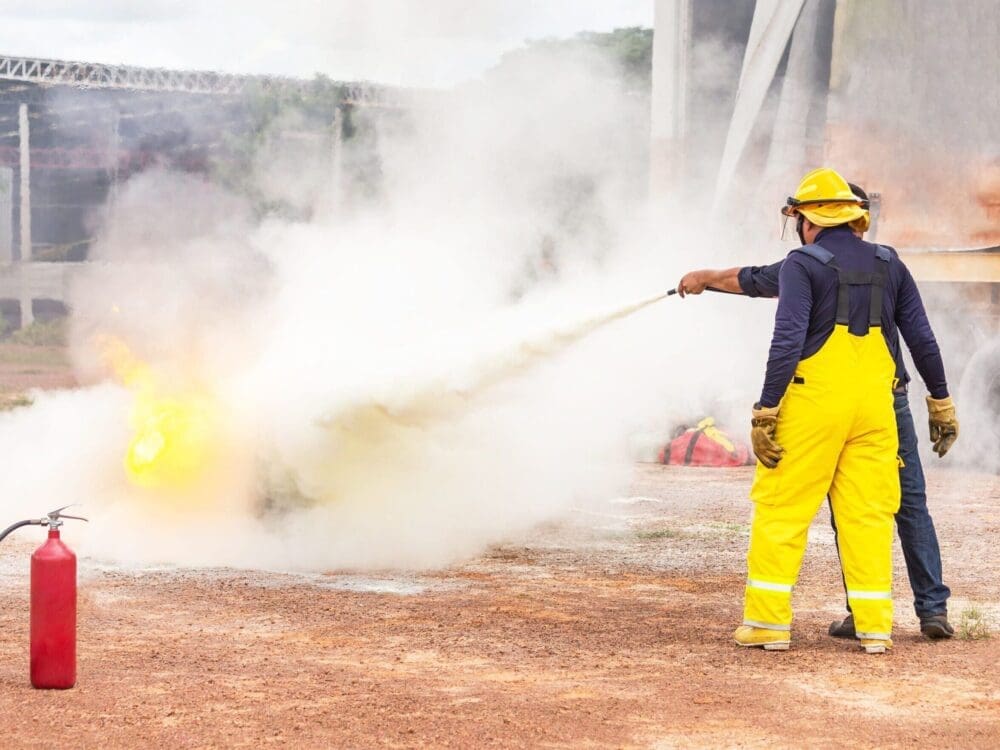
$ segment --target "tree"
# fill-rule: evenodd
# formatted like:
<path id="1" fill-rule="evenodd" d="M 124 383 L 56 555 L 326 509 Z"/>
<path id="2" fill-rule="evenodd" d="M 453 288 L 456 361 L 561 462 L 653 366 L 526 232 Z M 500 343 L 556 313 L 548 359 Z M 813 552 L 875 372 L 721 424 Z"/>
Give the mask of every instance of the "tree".
<path id="1" fill-rule="evenodd" d="M 287 126 L 288 118 L 294 116 L 297 129 L 318 134 L 330 135 L 336 112 L 345 97 L 345 87 L 323 75 L 319 74 L 303 86 L 290 86 L 277 82 L 264 80 L 245 94 L 241 103 L 242 109 L 241 127 L 227 134 L 224 155 L 213 163 L 213 172 L 216 178 L 230 189 L 250 198 L 258 213 L 296 214 L 295 207 L 268 198 L 262 194 L 255 180 L 255 161 L 270 139 Z M 354 127 L 350 120 L 350 107 L 345 107 L 344 137 L 350 137 L 354 132 Z"/>
<path id="2" fill-rule="evenodd" d="M 640 27 L 626 27 L 607 32 L 581 32 L 569 38 L 561 39 L 551 37 L 526 41 L 524 47 L 504 54 L 497 68 L 516 62 L 520 63 L 538 54 L 577 55 L 596 52 L 605 57 L 619 69 L 627 87 L 647 94 L 651 88 L 651 70 L 653 29 Z"/>

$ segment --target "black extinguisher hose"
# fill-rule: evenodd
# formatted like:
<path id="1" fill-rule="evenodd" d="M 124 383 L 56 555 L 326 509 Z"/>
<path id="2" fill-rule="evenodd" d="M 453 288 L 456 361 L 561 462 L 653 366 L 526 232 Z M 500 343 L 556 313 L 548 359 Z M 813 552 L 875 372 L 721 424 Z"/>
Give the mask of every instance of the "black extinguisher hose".
<path id="1" fill-rule="evenodd" d="M 37 525 L 40 523 L 38 519 L 30 519 L 18 522 L 8 527 L 2 532 L 0 532 L 0 542 L 2 542 L 4 538 L 17 529 L 27 525 Z"/>

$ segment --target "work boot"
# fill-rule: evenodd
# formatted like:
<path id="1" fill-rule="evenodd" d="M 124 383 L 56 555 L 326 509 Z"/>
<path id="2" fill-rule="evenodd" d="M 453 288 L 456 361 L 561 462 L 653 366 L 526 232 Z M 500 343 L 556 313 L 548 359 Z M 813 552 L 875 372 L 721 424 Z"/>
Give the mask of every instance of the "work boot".
<path id="1" fill-rule="evenodd" d="M 921 617 L 920 622 L 921 633 L 926 637 L 933 640 L 950 638 L 954 636 L 954 629 L 947 620 L 947 613 L 941 613 L 943 614 Z"/>
<path id="2" fill-rule="evenodd" d="M 881 654 L 892 648 L 892 641 L 889 639 L 860 639 L 860 643 L 866 653 L 873 654 Z"/>
<path id="3" fill-rule="evenodd" d="M 744 647 L 761 647 L 765 650 L 788 650 L 790 642 L 790 632 L 763 628 L 757 628 L 743 624 L 735 630 L 734 637 L 737 644 Z"/>
<path id="4" fill-rule="evenodd" d="M 853 615 L 849 613 L 844 619 L 832 622 L 829 627 L 828 634 L 833 637 L 855 639 L 856 633 Z"/>

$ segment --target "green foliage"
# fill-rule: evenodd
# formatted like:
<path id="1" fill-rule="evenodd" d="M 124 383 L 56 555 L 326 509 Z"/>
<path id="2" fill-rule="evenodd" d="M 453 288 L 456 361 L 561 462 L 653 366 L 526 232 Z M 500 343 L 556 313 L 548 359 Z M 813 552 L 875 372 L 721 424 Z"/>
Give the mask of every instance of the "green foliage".
<path id="1" fill-rule="evenodd" d="M 13 410 L 22 407 L 31 406 L 33 402 L 31 398 L 25 394 L 20 392 L 12 393 L 0 393 L 0 412 Z"/>
<path id="2" fill-rule="evenodd" d="M 258 130 L 289 110 L 295 110 L 309 123 L 319 127 L 329 126 L 333 119 L 337 107 L 344 97 L 345 91 L 344 86 L 318 73 L 306 87 L 289 87 L 267 83 L 257 84 L 246 96 L 246 106 L 252 122 Z"/>
<path id="3" fill-rule="evenodd" d="M 30 325 L 15 332 L 11 335 L 10 340 L 15 343 L 33 346 L 62 346 L 66 344 L 67 337 L 66 332 L 66 318 L 61 317 L 45 322 L 35 321 Z"/>
<path id="4" fill-rule="evenodd" d="M 750 528 L 749 524 L 733 523 L 727 523 L 719 522 L 707 524 L 711 528 L 730 533 L 739 534 L 748 533 Z"/>
<path id="5" fill-rule="evenodd" d="M 80 260 L 84 253 L 86 246 L 94 240 L 88 238 L 69 243 L 42 245 L 34 244 L 32 250 L 32 260 L 36 262 L 70 262 Z"/>
<path id="6" fill-rule="evenodd" d="M 641 540 L 646 541 L 664 539 L 677 538 L 681 536 L 681 532 L 667 528 L 662 529 L 644 530 L 636 532 L 636 537 Z"/>
<path id="7" fill-rule="evenodd" d="M 971 605 L 964 609 L 961 613 L 958 625 L 958 637 L 964 640 L 977 640 L 991 637 L 992 624 L 987 614 L 979 606 Z"/>
<path id="8" fill-rule="evenodd" d="M 265 200 L 254 182 L 254 169 L 256 156 L 274 133 L 289 118 L 296 118 L 296 128 L 318 133 L 330 133 L 338 107 L 345 97 L 345 87 L 318 73 L 307 86 L 295 87 L 269 81 L 259 83 L 243 96 L 244 128 L 226 134 L 224 156 L 213 163 L 213 175 L 226 187 L 251 199 L 260 214 L 288 213 L 292 208 Z M 348 138 L 353 132 L 353 125 L 350 121 L 350 107 L 345 109 L 344 137 Z"/>
<path id="9" fill-rule="evenodd" d="M 547 38 L 526 41 L 523 48 L 504 54 L 501 59 L 500 66 L 529 59 L 536 54 L 577 55 L 596 52 L 618 67 L 628 87 L 646 92 L 651 90 L 651 74 L 653 29 L 640 27 L 626 27 L 607 32 L 581 32 L 567 39 Z"/>
<path id="10" fill-rule="evenodd" d="M 225 135 L 225 147 L 213 165 L 214 177 L 232 191 L 248 197 L 260 215 L 275 214 L 295 217 L 295 207 L 266 198 L 255 181 L 256 159 L 271 137 L 294 120 L 294 129 L 317 133 L 331 133 L 337 108 L 341 106 L 346 93 L 344 86 L 323 75 L 317 75 L 305 86 L 286 86 L 270 81 L 263 81 L 244 95 L 242 125 Z M 652 28 L 630 27 L 607 32 L 581 32 L 567 39 L 550 38 L 527 41 L 523 48 L 504 54 L 497 68 L 513 63 L 530 66 L 539 54 L 604 57 L 620 74 L 625 89 L 648 93 L 651 87 Z M 345 141 L 362 136 L 355 144 L 362 153 L 374 145 L 366 142 L 365 128 L 351 106 L 344 106 L 343 135 Z M 377 180 L 378 166 L 374 161 L 355 155 L 360 161 L 355 167 L 360 188 L 374 193 L 378 189 L 364 180 Z"/>
<path id="11" fill-rule="evenodd" d="M 0 345 L 0 364 L 18 366 L 22 373 L 28 368 L 35 372 L 52 368 L 69 368 L 68 353 L 66 346 L 36 346 L 17 344 L 11 337 Z"/>

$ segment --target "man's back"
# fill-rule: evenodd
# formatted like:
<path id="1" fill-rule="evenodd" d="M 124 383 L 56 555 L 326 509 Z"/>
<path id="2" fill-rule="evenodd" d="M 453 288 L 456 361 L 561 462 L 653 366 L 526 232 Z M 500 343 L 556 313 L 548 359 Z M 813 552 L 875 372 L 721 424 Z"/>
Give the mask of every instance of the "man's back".
<path id="1" fill-rule="evenodd" d="M 764 393 L 769 403 L 782 395 L 797 362 L 818 352 L 833 331 L 836 320 L 840 281 L 837 268 L 801 251 L 792 251 L 782 264 L 779 276 L 780 295 Z M 932 394 L 937 398 L 948 393 L 939 350 L 913 279 L 895 251 L 890 249 L 881 307 L 881 332 L 891 355 L 898 364 L 902 361 L 897 327 L 907 342 L 919 371 Z M 816 244 L 833 255 L 836 264 L 842 272 L 870 274 L 875 271 L 877 260 L 876 246 L 857 237 L 845 226 L 823 230 L 816 239 Z M 860 336 L 868 332 L 872 289 L 871 285 L 856 285 L 849 288 L 849 333 Z"/>

